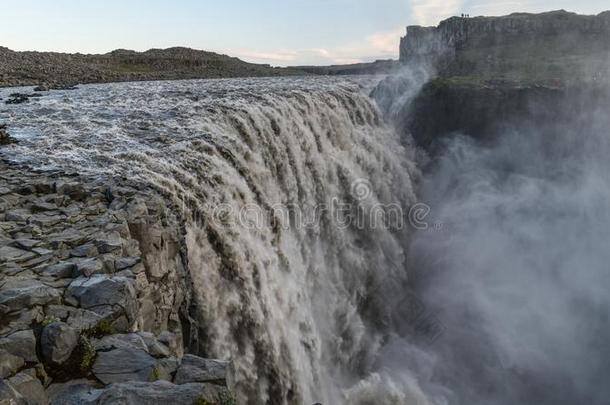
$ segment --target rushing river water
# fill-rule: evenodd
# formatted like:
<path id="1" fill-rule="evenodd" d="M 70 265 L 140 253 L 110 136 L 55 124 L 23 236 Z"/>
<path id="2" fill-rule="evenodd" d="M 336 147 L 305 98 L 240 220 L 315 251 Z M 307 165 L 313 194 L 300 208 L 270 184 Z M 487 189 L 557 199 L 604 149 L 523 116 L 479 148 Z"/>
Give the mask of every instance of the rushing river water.
<path id="1" fill-rule="evenodd" d="M 54 92 L 20 106 L 0 106 L 0 118 L 21 142 L 2 149 L 2 157 L 39 167 L 134 179 L 159 191 L 172 203 L 185 224 L 189 266 L 201 336 L 191 350 L 205 356 L 233 359 L 235 384 L 241 402 L 252 404 L 485 404 L 607 404 L 609 314 L 610 177 L 607 104 L 579 110 L 590 98 L 566 100 L 565 111 L 553 112 L 564 121 L 519 123 L 485 144 L 463 136 L 448 137 L 422 178 L 414 162 L 421 156 L 387 124 L 370 94 L 375 78 L 285 78 L 133 83 L 82 86 L 78 91 Z M 414 75 L 401 94 L 382 94 L 378 100 L 390 112 L 416 94 L 422 82 Z M 415 190 L 431 207 L 416 204 Z"/>
<path id="2" fill-rule="evenodd" d="M 387 308 L 402 300 L 400 285 L 406 282 L 405 251 L 409 230 L 401 216 L 414 199 L 411 177 L 416 175 L 411 159 L 368 95 L 373 79 L 335 79 L 289 78 L 129 83 L 81 86 L 77 91 L 55 92 L 19 106 L 3 106 L 0 115 L 20 143 L 4 150 L 5 157 L 40 167 L 136 179 L 151 185 L 172 200 L 186 223 L 189 267 L 198 304 L 197 315 L 206 332 L 195 349 L 207 356 L 234 359 L 236 388 L 242 399 L 249 398 L 251 403 L 333 403 L 355 401 L 359 383 L 373 373 L 377 354 L 389 331 Z"/>

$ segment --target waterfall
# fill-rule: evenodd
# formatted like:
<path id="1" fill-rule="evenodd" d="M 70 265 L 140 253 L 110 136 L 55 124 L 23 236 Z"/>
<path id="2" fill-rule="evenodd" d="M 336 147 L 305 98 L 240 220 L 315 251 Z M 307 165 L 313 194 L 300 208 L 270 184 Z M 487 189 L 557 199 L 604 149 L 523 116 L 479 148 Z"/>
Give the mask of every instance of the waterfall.
<path id="1" fill-rule="evenodd" d="M 361 80 L 294 78 L 137 83 L 84 86 L 74 93 L 59 93 L 23 107 L 21 111 L 2 113 L 21 142 L 9 152 L 11 158 L 42 167 L 134 178 L 166 195 L 183 219 L 186 231 L 188 264 L 195 302 L 189 314 L 199 327 L 191 333 L 191 350 L 210 356 L 233 359 L 233 383 L 243 403 L 260 404 L 342 403 L 375 369 L 380 348 L 385 344 L 392 323 L 387 309 L 402 298 L 400 292 L 407 281 L 405 247 L 410 236 L 404 213 L 415 200 L 412 185 L 418 175 L 412 160 L 365 91 L 368 85 Z"/>

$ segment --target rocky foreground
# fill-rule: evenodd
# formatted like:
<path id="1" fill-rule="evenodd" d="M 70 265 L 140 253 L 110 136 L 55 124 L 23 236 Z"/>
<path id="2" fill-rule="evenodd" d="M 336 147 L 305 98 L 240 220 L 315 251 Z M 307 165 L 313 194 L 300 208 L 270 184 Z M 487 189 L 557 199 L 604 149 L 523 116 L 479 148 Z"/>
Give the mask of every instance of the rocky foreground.
<path id="1" fill-rule="evenodd" d="M 178 226 L 162 199 L 153 193 L 127 181 L 92 179 L 56 172 L 36 172 L 0 162 L 0 404 L 110 404 L 119 403 L 142 404 L 232 404 L 236 401 L 227 387 L 228 361 L 205 359 L 184 353 L 182 327 L 190 298 Z"/>

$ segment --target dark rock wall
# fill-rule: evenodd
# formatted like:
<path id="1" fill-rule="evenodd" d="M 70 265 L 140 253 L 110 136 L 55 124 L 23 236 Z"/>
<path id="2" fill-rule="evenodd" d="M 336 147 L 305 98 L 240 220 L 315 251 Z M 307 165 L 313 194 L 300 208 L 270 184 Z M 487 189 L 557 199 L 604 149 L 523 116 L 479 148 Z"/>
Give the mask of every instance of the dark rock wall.
<path id="1" fill-rule="evenodd" d="M 491 142 L 500 134 L 510 131 L 519 131 L 533 128 L 547 133 L 549 139 L 566 128 L 579 128 L 586 133 L 594 115 L 604 113 L 602 106 L 610 105 L 610 86 L 600 86 L 584 85 L 576 87 L 524 86 L 504 83 L 494 84 L 461 84 L 445 79 L 435 79 L 425 85 L 417 96 L 411 101 L 403 105 L 401 110 L 395 116 L 397 126 L 402 133 L 415 140 L 417 145 L 431 152 L 447 137 L 457 134 L 467 135 L 481 142 Z"/>

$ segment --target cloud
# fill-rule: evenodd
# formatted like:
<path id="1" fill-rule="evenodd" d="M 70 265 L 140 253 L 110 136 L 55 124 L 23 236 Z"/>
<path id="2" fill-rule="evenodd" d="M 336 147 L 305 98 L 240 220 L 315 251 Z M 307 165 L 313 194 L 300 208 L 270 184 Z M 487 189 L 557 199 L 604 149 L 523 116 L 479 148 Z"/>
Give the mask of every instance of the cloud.
<path id="1" fill-rule="evenodd" d="M 411 2 L 411 8 L 414 18 L 415 24 L 426 25 L 437 25 L 439 21 L 452 16 L 460 14 L 460 10 L 464 4 L 462 0 L 415 0 Z"/>
<path id="2" fill-rule="evenodd" d="M 531 10 L 527 1 L 499 1 L 493 2 L 485 1 L 480 3 L 474 2 L 468 6 L 471 13 L 478 15 L 505 15 L 513 12 Z"/>
<path id="3" fill-rule="evenodd" d="M 296 50 L 246 50 L 240 49 L 227 51 L 230 55 L 234 55 L 247 61 L 257 63 L 263 63 L 278 66 L 317 65 L 348 64 L 374 61 L 378 59 L 386 59 L 397 58 L 400 37 L 404 34 L 404 27 L 400 27 L 387 31 L 375 32 L 366 36 L 360 40 L 340 46 L 331 48 L 311 48 Z"/>
<path id="4" fill-rule="evenodd" d="M 404 27 L 400 27 L 396 29 L 388 32 L 378 32 L 371 35 L 367 37 L 367 44 L 370 46 L 371 50 L 374 50 L 376 54 L 386 54 L 390 56 L 395 56 L 399 45 L 400 36 L 404 35 Z"/>
<path id="5" fill-rule="evenodd" d="M 283 62 L 290 62 L 295 60 L 298 56 L 298 52 L 292 51 L 263 52 L 243 50 L 237 50 L 230 53 L 240 58 L 245 59 L 249 61 L 255 61 L 260 63 Z"/>
<path id="6" fill-rule="evenodd" d="M 313 49 L 291 50 L 280 50 L 262 51 L 240 50 L 242 49 L 228 51 L 229 53 L 249 62 L 260 63 L 283 66 L 303 64 L 303 61 L 310 60 L 334 60 L 333 56 L 330 51 L 322 48 L 311 48 Z"/>

